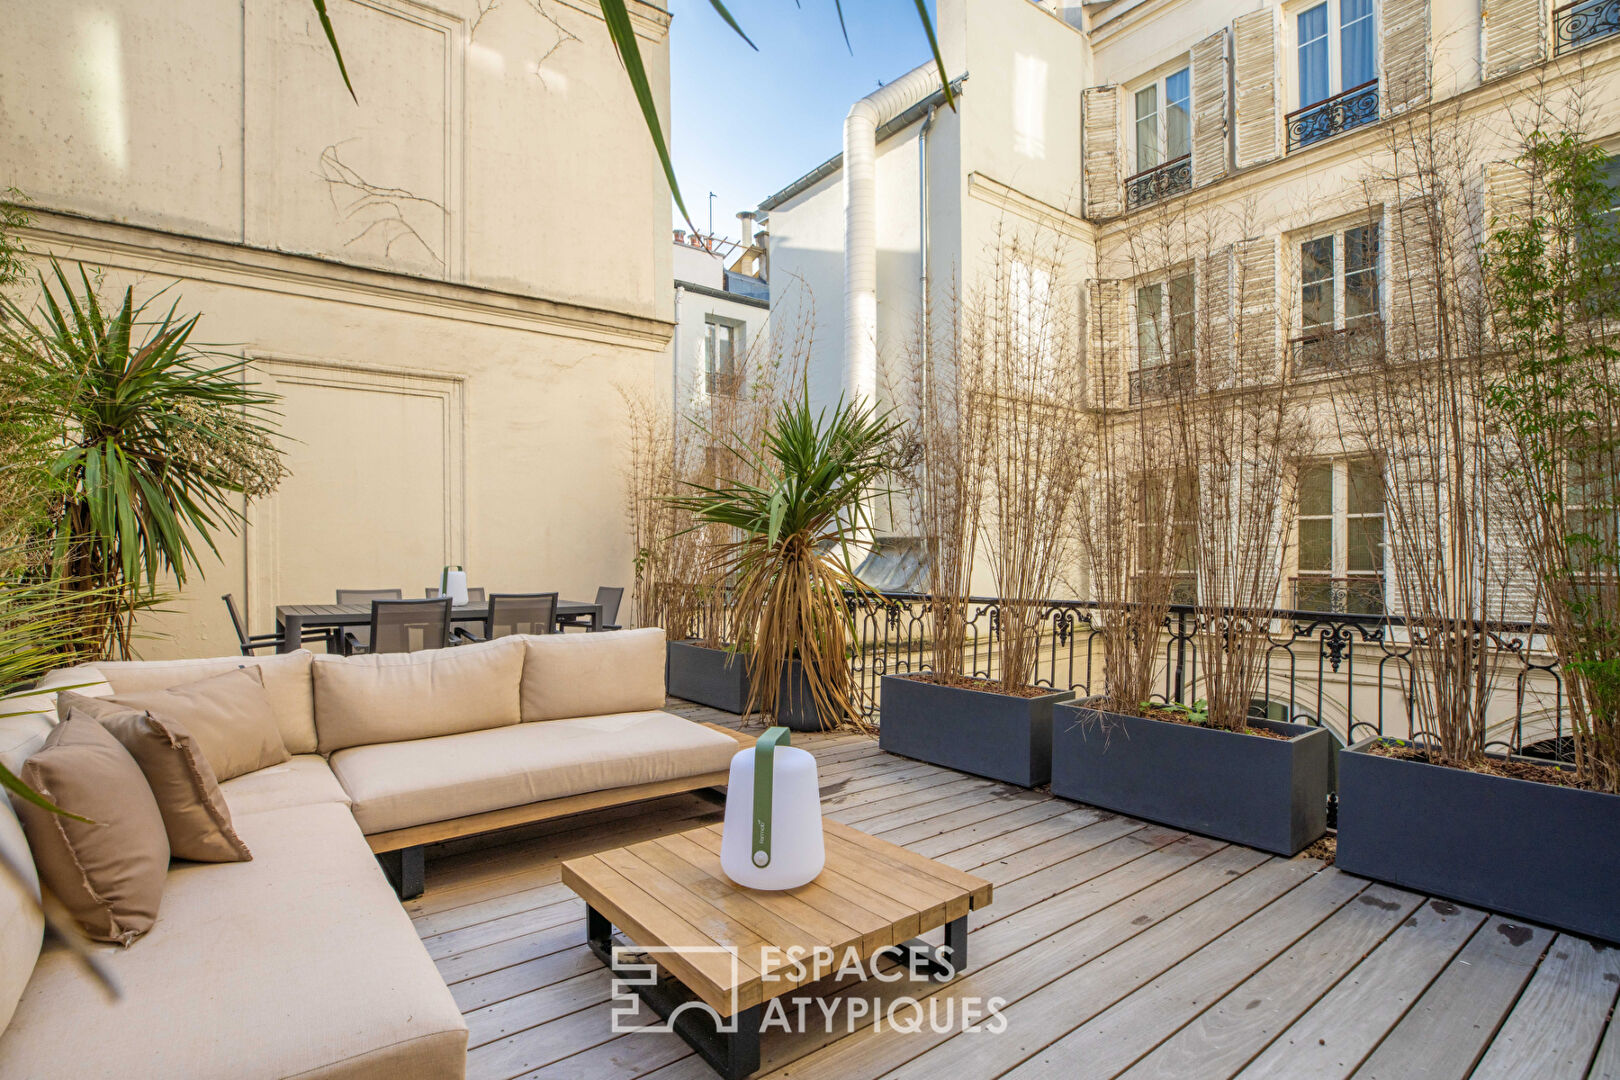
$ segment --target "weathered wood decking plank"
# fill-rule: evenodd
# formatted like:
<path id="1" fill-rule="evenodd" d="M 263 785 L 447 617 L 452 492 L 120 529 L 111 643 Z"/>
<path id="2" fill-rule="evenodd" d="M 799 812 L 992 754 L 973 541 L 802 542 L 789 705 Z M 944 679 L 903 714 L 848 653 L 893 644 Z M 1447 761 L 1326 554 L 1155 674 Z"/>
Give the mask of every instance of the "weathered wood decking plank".
<path id="1" fill-rule="evenodd" d="M 1562 934 L 1553 941 L 1547 955 L 1474 1072 L 1471 1080 L 1579 1080 L 1586 1075 L 1620 988 L 1620 949 L 1599 948 L 1584 940 Z"/>
<path id="2" fill-rule="evenodd" d="M 1470 941 L 1353 1076 L 1365 1080 L 1403 1080 L 1415 1076 L 1444 1080 L 1460 1080 L 1470 1074 L 1534 971 L 1553 935 L 1549 931 L 1493 916 L 1483 922 Z"/>
<path id="3" fill-rule="evenodd" d="M 1398 929 L 1258 1056 L 1239 1076 L 1244 1080 L 1294 1080 L 1299 1077 L 1341 1080 L 1350 1075 L 1452 960 L 1485 919 L 1485 913 L 1441 901 L 1430 901 L 1419 906 Z"/>
<path id="4" fill-rule="evenodd" d="M 878 1030 L 867 1017 L 846 1028 L 765 1034 L 761 1077 L 844 1080 L 1081 1076 L 1282 1078 L 1372 1076 L 1579 1077 L 1620 1080 L 1620 1025 L 1608 1019 L 1620 990 L 1620 951 L 1353 878 L 1302 859 L 1284 860 L 884 753 L 865 735 L 794 735 L 794 743 L 816 753 L 828 817 L 995 883 L 994 902 L 970 915 L 972 968 L 949 984 L 881 983 L 832 978 L 801 988 L 836 1009 L 844 1002 L 950 1001 L 1001 996 L 1010 1027 L 1004 1034 Z M 583 904 L 559 881 L 561 861 L 718 822 L 723 807 L 695 792 L 440 845 L 429 859 L 427 894 L 406 906 L 470 1026 L 472 1080 L 709 1080 L 713 1072 L 673 1034 L 611 1031 L 611 978 L 583 945 Z M 669 708 L 696 720 L 738 726 L 736 718 L 674 701 Z"/>

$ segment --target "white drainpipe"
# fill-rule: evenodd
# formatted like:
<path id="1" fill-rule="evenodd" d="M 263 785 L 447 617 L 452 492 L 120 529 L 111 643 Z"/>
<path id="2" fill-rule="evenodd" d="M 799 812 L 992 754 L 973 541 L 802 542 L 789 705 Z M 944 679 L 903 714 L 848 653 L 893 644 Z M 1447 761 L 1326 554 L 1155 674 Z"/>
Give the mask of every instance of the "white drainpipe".
<path id="1" fill-rule="evenodd" d="M 875 165 L 877 129 L 939 88 L 937 69 L 930 61 L 857 102 L 850 109 L 845 120 L 843 165 L 846 208 L 845 263 L 844 393 L 849 400 L 877 401 L 877 294 Z"/>

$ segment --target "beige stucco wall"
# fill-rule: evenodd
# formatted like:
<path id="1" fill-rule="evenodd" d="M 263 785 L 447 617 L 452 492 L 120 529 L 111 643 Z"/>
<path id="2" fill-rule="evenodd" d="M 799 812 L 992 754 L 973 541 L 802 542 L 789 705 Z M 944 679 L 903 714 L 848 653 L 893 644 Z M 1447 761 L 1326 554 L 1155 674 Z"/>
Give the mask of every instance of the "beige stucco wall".
<path id="1" fill-rule="evenodd" d="M 445 563 L 464 563 L 475 586 L 589 597 L 598 584 L 629 585 L 632 555 L 624 527 L 619 385 L 651 384 L 666 367 L 672 315 L 667 188 L 595 3 L 571 0 L 493 6 L 473 0 L 335 0 L 330 7 L 360 103 L 349 100 L 307 0 L 73 2 L 10 9 L 0 41 L 0 185 L 20 188 L 39 210 L 29 246 L 104 269 L 109 290 L 133 282 L 141 295 L 170 284 L 183 310 L 204 313 L 196 337 L 252 358 L 252 375 L 282 393 L 289 480 L 188 584 L 167 613 L 142 620 L 146 656 L 217 654 L 235 647 L 220 594 L 245 600 L 254 632 L 270 630 L 275 603 L 330 602 L 335 587 L 399 587 L 418 597 Z M 648 4 L 631 4 L 642 49 L 667 119 L 667 15 Z"/>

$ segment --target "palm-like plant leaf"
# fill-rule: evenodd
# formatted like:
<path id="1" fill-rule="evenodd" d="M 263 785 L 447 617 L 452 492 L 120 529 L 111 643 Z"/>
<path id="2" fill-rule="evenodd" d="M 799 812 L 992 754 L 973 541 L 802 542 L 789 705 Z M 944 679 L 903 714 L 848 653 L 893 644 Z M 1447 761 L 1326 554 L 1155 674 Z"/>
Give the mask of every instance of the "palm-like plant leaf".
<path id="1" fill-rule="evenodd" d="M 642 61 L 625 0 L 599 0 L 603 16 L 636 98 L 670 188 L 672 197 L 691 231 L 699 232 L 685 206 L 654 100 L 651 84 Z M 938 69 L 945 101 L 954 108 L 955 98 L 939 47 L 935 30 L 924 0 L 915 0 L 916 10 L 923 26 Z M 326 0 L 312 0 L 315 9 L 349 92 L 355 96 L 326 7 Z M 721 0 L 709 0 L 710 4 L 724 20 L 750 47 L 757 48 Z M 833 0 L 846 46 L 852 50 L 841 0 Z"/>
<path id="2" fill-rule="evenodd" d="M 861 713 L 847 658 L 854 627 L 844 593 L 866 589 L 853 572 L 849 542 L 869 527 L 870 502 L 883 494 L 878 484 L 889 469 L 899 423 L 865 403 L 839 403 L 830 414 L 814 412 L 805 394 L 781 406 L 760 448 L 731 444 L 727 451 L 747 465 L 744 474 L 764 478 L 757 483 L 689 484 L 690 492 L 671 501 L 701 523 L 724 525 L 742 537 L 720 549 L 720 572 L 736 581 L 735 609 L 752 620 L 741 632 L 750 647 L 752 680 L 748 711 L 774 712 L 781 673 L 789 660 L 800 660 L 812 696 L 823 720 L 860 722 Z"/>

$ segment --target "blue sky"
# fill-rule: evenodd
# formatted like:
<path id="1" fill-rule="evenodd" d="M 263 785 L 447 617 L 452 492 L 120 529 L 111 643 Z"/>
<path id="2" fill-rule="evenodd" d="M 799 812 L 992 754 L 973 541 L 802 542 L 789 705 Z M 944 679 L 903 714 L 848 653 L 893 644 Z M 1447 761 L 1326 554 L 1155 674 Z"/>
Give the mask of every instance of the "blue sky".
<path id="1" fill-rule="evenodd" d="M 760 49 L 757 54 L 726 25 L 706 0 L 669 0 L 673 20 L 670 39 L 673 159 L 687 206 L 700 229 L 708 229 L 708 192 L 714 191 L 714 231 L 736 237 L 736 212 L 749 209 L 841 149 L 842 121 L 849 105 L 884 82 L 905 73 L 931 55 L 912 0 L 843 0 L 853 54 L 845 46 L 832 0 L 727 0 L 726 6 Z M 683 227 L 678 212 L 671 208 L 676 227 Z"/>

